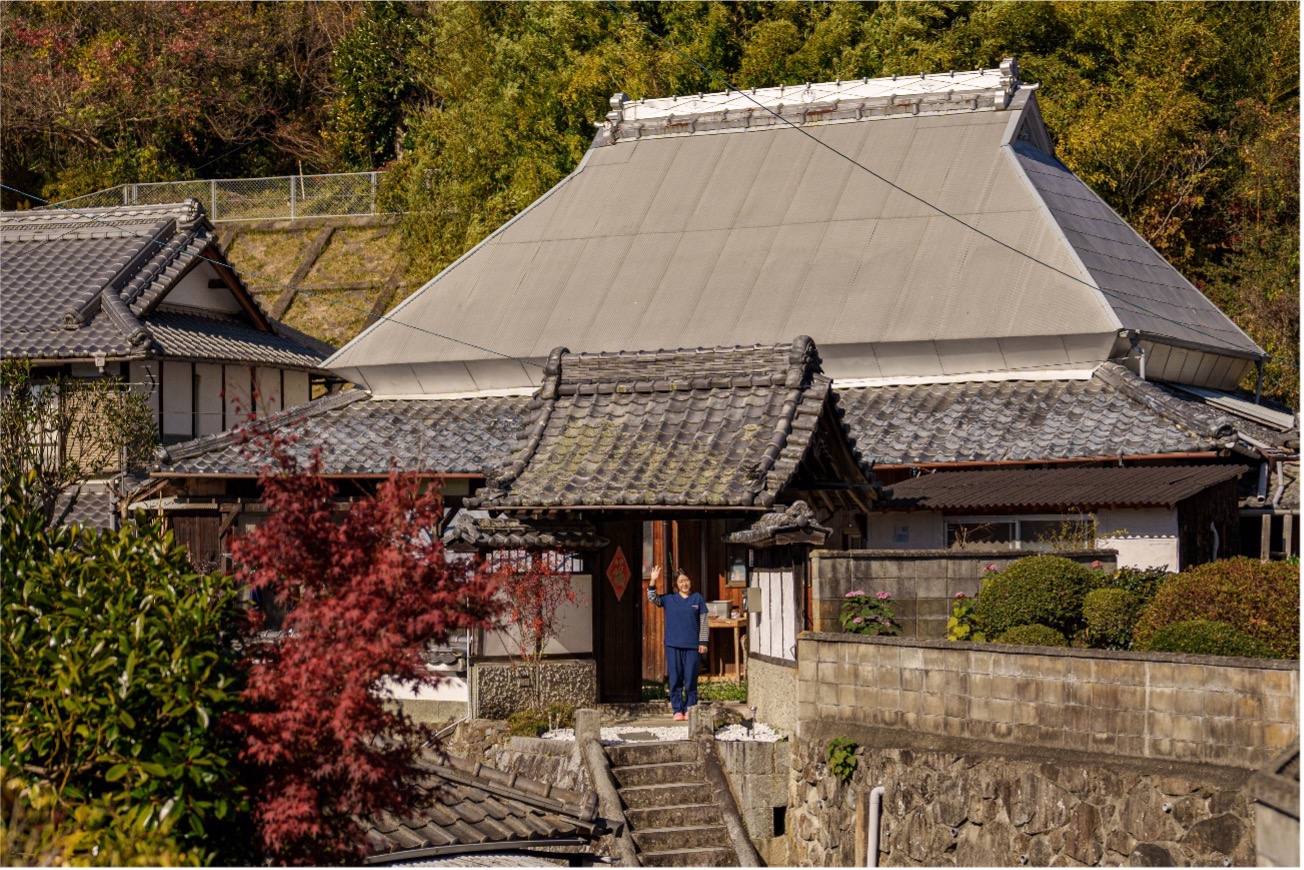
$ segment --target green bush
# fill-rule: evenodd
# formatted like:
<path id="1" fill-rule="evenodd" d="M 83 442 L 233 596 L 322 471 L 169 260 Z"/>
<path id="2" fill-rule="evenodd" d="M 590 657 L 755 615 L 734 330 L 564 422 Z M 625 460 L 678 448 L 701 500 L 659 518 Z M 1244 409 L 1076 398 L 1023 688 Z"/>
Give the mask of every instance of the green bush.
<path id="1" fill-rule="evenodd" d="M 699 683 L 699 698 L 702 703 L 715 702 L 739 702 L 747 700 L 747 681 L 741 680 L 714 679 L 709 681 L 704 680 Z"/>
<path id="2" fill-rule="evenodd" d="M 229 577 L 197 575 L 192 571 L 185 548 L 152 526 L 109 532 L 80 528 L 49 527 L 22 479 L 5 483 L 0 528 L 4 554 L 0 599 L 0 655 L 5 681 L 0 711 L 5 739 L 0 757 L 9 771 L 34 771 L 58 788 L 58 799 L 66 805 L 93 805 L 105 811 L 102 818 L 131 818 L 134 824 L 157 824 L 160 817 L 173 816 L 178 845 L 239 863 L 248 840 L 246 806 L 235 767 L 240 743 L 221 720 L 240 707 L 242 672 L 234 642 L 238 614 L 236 590 Z"/>
<path id="3" fill-rule="evenodd" d="M 1148 648 L 1150 641 L 1159 630 L 1176 623 L 1197 620 L 1223 622 L 1266 644 L 1275 658 L 1299 658 L 1299 568 L 1278 562 L 1264 562 L 1242 557 L 1205 564 L 1177 575 L 1159 589 L 1138 622 L 1134 634 L 1134 643 L 1139 648 Z"/>
<path id="4" fill-rule="evenodd" d="M 1176 575 L 1163 568 L 1140 569 L 1123 567 L 1106 576 L 1097 585 L 1101 588 L 1110 588 L 1126 590 L 1136 596 L 1144 607 L 1163 584 Z"/>
<path id="5" fill-rule="evenodd" d="M 1063 634 L 1047 626 L 1039 624 L 1030 624 L 1015 627 L 1006 631 L 997 638 L 997 642 L 1006 644 L 1057 647 L 1066 647 L 1070 645 Z"/>
<path id="6" fill-rule="evenodd" d="M 537 737 L 549 729 L 548 714 L 533 708 L 515 712 L 509 715 L 506 721 L 508 728 L 508 733 L 513 736 Z"/>
<path id="7" fill-rule="evenodd" d="M 1013 627 L 1034 624 L 1045 625 L 1066 636 L 1072 635 L 1082 624 L 1082 605 L 1085 595 L 1094 585 L 1095 577 L 1089 569 L 1065 558 L 1046 555 L 1038 555 L 1017 560 L 1002 571 L 992 574 L 983 582 L 974 606 L 974 614 L 981 629 L 988 638 L 999 637 Z"/>
<path id="8" fill-rule="evenodd" d="M 1087 645 L 1093 648 L 1122 650 L 1130 647 L 1134 627 L 1143 609 L 1143 603 L 1138 596 L 1123 588 L 1102 588 L 1091 591 L 1085 596 L 1083 604 L 1083 617 L 1086 624 L 1084 635 Z"/>
<path id="9" fill-rule="evenodd" d="M 1149 639 L 1145 648 L 1150 651 L 1262 658 L 1277 658 L 1268 645 L 1226 623 L 1206 620 L 1191 620 L 1172 624 L 1160 629 Z"/>

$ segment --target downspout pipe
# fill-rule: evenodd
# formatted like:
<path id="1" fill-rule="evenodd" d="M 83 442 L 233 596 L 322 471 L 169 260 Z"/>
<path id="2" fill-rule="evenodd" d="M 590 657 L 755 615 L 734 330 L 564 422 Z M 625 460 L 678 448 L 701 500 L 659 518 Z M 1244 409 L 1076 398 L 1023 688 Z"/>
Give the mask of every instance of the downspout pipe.
<path id="1" fill-rule="evenodd" d="M 876 786 L 869 792 L 869 800 L 868 837 L 866 855 L 866 866 L 873 868 L 878 867 L 878 863 L 880 836 L 880 827 L 883 795 L 886 789 L 882 786 Z"/>

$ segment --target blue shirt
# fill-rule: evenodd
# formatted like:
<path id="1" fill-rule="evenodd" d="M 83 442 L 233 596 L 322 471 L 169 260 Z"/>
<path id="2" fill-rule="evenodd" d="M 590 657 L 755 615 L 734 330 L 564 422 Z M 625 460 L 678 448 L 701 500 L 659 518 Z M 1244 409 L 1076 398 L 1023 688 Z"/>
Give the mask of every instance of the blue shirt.
<path id="1" fill-rule="evenodd" d="M 667 647 L 695 649 L 706 643 L 709 630 L 708 615 L 705 600 L 701 594 L 695 592 L 684 598 L 675 591 L 659 596 L 650 584 L 647 591 L 648 601 L 665 609 L 665 623 L 664 642 Z"/>

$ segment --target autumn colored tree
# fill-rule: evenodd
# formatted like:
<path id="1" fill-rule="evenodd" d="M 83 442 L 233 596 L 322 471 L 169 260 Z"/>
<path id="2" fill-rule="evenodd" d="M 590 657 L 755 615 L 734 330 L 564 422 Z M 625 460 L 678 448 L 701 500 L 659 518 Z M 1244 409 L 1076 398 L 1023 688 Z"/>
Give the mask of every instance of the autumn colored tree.
<path id="1" fill-rule="evenodd" d="M 436 532 L 443 510 L 438 491 L 409 476 L 391 475 L 374 496 L 355 500 L 344 513 L 335 509 L 335 487 L 318 473 L 319 462 L 302 474 L 278 447 L 277 467 L 261 479 L 269 519 L 233 545 L 238 578 L 258 591 L 289 605 L 279 637 L 252 637 L 247 700 L 252 710 L 239 724 L 248 741 L 242 756 L 256 771 L 254 814 L 263 847 L 278 861 L 316 865 L 357 861 L 366 842 L 354 819 L 384 812 L 401 814 L 419 804 L 414 758 L 433 733 L 387 702 L 385 685 L 431 685 L 435 680 L 419 656 L 428 644 L 443 642 L 451 632 L 486 625 L 497 611 L 491 576 L 449 564 Z"/>
<path id="2" fill-rule="evenodd" d="M 529 676 L 531 700 L 534 709 L 541 711 L 545 709 L 542 675 L 544 653 L 549 643 L 558 638 L 564 625 L 563 608 L 579 604 L 579 596 L 571 582 L 571 573 L 563 569 L 568 556 L 555 552 L 517 554 L 504 557 L 495 575 L 504 603 L 503 623 Z"/>

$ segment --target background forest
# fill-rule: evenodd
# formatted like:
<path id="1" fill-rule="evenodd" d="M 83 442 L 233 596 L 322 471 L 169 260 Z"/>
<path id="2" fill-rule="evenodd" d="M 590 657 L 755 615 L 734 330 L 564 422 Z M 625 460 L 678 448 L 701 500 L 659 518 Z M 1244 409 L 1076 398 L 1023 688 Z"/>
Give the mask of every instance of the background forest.
<path id="1" fill-rule="evenodd" d="M 6 184 L 55 201 L 123 183 L 385 168 L 388 208 L 401 212 L 404 252 L 418 275 L 432 275 L 560 180 L 579 161 L 615 90 L 637 98 L 720 90 L 720 85 L 605 3 L 3 3 L 0 154 Z M 1265 393 L 1299 407 L 1299 6 L 1294 3 L 995 3 L 990 2 L 770 3 L 631 3 L 621 8 L 740 87 L 989 67 L 1014 54 L 1027 81 L 1042 83 L 1041 105 L 1060 157 L 1275 357 L 1266 370 Z M 5 209 L 34 204 L 5 191 Z"/>

